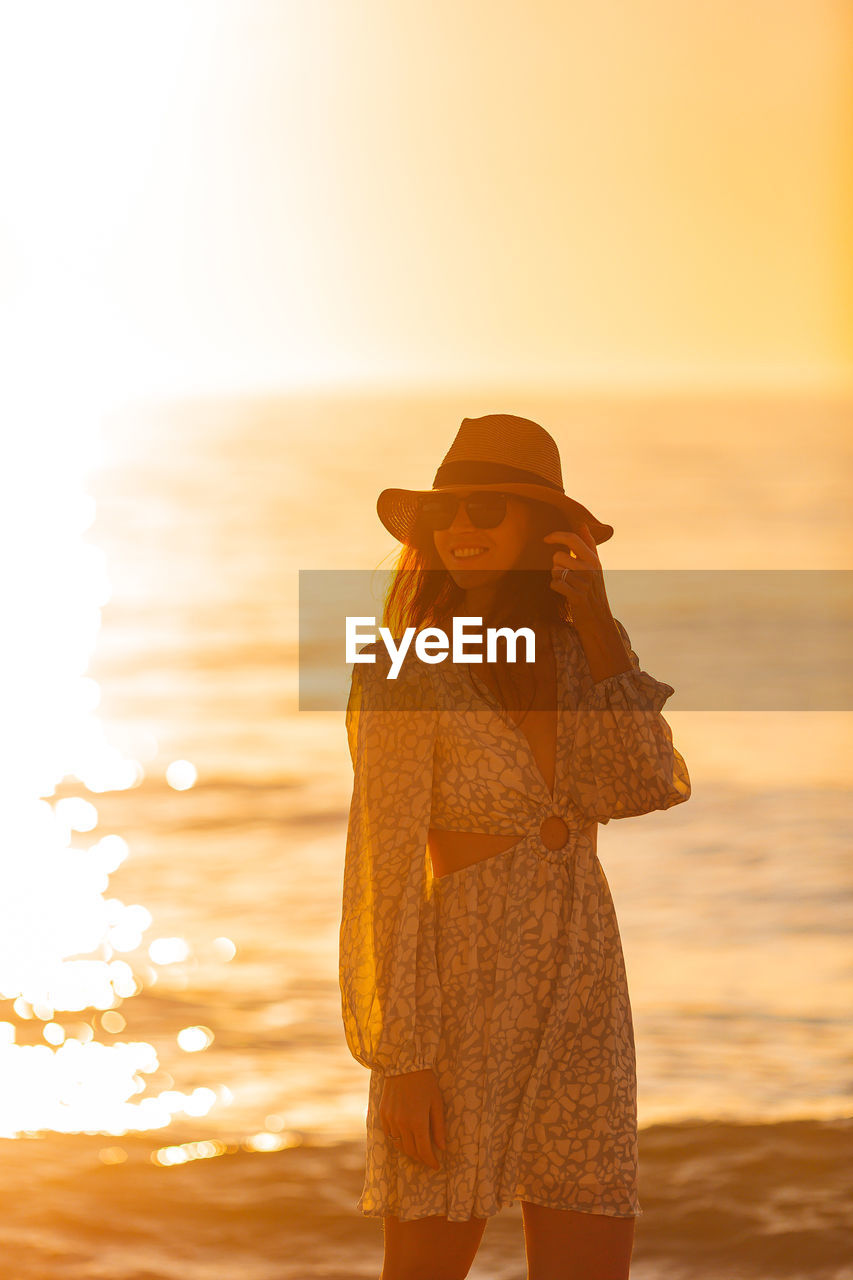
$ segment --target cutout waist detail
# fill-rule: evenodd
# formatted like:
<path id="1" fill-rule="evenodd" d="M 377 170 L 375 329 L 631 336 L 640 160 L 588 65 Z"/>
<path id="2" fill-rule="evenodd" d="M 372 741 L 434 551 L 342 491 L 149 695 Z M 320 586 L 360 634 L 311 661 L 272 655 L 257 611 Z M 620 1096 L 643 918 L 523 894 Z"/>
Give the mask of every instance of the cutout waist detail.
<path id="1" fill-rule="evenodd" d="M 525 838 L 525 831 L 506 835 L 496 835 L 479 832 L 468 832 L 430 827 L 428 833 L 428 846 L 432 863 L 434 876 L 438 878 L 462 870 L 466 867 L 506 851 Z"/>
<path id="2" fill-rule="evenodd" d="M 560 862 L 570 856 L 584 834 L 582 827 L 557 812 L 539 813 L 527 830 L 501 834 L 486 833 L 481 831 L 467 831 L 431 826 L 428 831 L 427 841 L 435 879 L 451 875 L 479 862 L 497 856 L 534 837 L 538 839 L 538 852 L 549 860 Z"/>

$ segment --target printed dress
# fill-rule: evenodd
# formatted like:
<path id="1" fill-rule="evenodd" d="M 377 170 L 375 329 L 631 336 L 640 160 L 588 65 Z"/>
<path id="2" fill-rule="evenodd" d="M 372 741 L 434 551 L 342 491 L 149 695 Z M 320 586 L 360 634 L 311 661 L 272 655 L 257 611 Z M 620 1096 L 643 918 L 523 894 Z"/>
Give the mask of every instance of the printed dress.
<path id="1" fill-rule="evenodd" d="M 465 667 L 425 665 L 410 651 L 396 680 L 385 679 L 390 663 L 383 646 L 369 646 L 376 662 L 354 664 L 346 722 L 354 773 L 344 872 L 339 956 L 343 1023 L 349 1049 L 370 1070 L 365 1181 L 357 1206 L 366 1216 L 394 1215 L 404 1221 L 440 1214 L 455 1222 L 493 1215 L 516 1200 L 619 1217 L 639 1216 L 635 1052 L 632 1016 L 619 929 L 608 884 L 597 855 L 597 824 L 674 806 L 690 798 L 690 779 L 660 708 L 675 690 L 642 670 L 624 627 L 617 623 L 631 657 L 632 669 L 594 682 L 578 635 L 568 622 L 551 628 L 557 671 L 557 734 L 554 792 L 549 792 L 526 736 L 480 680 L 475 688 Z M 436 1170 L 398 1150 L 378 1124 L 384 1078 L 428 1067 L 436 1073 L 444 1108 L 447 1143 Z M 441 877 L 434 877 L 427 845 L 428 827 L 518 837 L 509 849 Z M 558 816 L 569 830 L 565 846 L 554 850 L 546 821 Z"/>

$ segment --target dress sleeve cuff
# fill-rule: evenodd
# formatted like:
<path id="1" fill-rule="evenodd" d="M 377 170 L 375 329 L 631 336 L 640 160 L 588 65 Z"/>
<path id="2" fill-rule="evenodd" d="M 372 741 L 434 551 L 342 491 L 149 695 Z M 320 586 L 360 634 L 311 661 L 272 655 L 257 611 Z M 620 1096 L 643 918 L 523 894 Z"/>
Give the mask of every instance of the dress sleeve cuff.
<path id="1" fill-rule="evenodd" d="M 608 676 L 592 684 L 583 701 L 582 710 L 642 710 L 660 713 L 666 701 L 675 691 L 673 687 L 656 679 L 643 670 L 631 669 Z"/>
<path id="2" fill-rule="evenodd" d="M 399 1058 L 392 1066 L 377 1068 L 384 1077 L 395 1076 L 426 1069 L 433 1069 L 435 1061 L 435 1054 L 427 1054 L 414 1055 L 410 1058 Z"/>

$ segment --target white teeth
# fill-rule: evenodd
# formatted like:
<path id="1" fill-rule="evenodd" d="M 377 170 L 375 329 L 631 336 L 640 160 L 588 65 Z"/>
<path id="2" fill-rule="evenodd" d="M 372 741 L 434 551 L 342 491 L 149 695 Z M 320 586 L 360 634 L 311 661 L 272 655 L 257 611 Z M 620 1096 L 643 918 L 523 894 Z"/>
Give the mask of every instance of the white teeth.
<path id="1" fill-rule="evenodd" d="M 479 547 L 456 548 L 453 553 L 455 557 L 462 558 L 478 555 L 484 552 L 487 548 Z"/>

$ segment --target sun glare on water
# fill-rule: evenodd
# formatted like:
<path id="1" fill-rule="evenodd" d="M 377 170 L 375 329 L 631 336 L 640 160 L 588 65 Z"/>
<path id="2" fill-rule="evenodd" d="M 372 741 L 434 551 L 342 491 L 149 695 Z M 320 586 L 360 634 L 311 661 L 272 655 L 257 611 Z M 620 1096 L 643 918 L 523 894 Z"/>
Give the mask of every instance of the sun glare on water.
<path id="1" fill-rule="evenodd" d="M 155 965 L 175 963 L 188 955 L 184 939 L 145 940 L 153 918 L 142 904 L 124 902 L 109 893 L 110 877 L 131 853 L 122 836 L 99 831 L 98 794 L 128 790 L 143 782 L 144 767 L 111 744 L 97 712 L 101 690 L 87 672 L 110 591 L 104 555 L 87 536 L 96 518 L 95 503 L 85 491 L 86 472 L 98 460 L 99 408 L 95 401 L 52 394 L 36 386 L 16 402 L 19 425 L 3 506 L 5 560 L 2 647 L 3 758 L 0 764 L 0 1136 L 10 1137 L 47 1131 L 119 1134 L 166 1127 L 178 1113 L 194 1117 L 207 1114 L 217 1099 L 209 1088 L 184 1093 L 172 1088 L 145 1097 L 146 1078 L 161 1066 L 152 1044 L 131 1039 L 101 1043 L 98 1031 L 114 1036 L 132 1027 L 132 1013 L 117 1011 L 144 988 L 129 956 L 144 946 L 139 967 L 147 983 L 157 981 Z M 213 1040 L 202 1028 L 186 1028 L 182 1048 L 198 1052 Z M 181 761 L 172 786 L 192 786 L 193 766 Z"/>
<path id="2" fill-rule="evenodd" d="M 2 540 L 0 696 L 0 1137 L 45 1131 L 115 1133 L 165 1127 L 177 1113 L 205 1116 L 217 1099 L 210 1090 L 167 1090 L 146 1097 L 146 1079 L 160 1067 L 153 1045 L 130 1036 L 134 1018 L 126 1004 L 157 978 L 157 965 L 181 960 L 180 939 L 150 940 L 151 915 L 142 904 L 124 902 L 109 892 L 110 877 L 132 852 L 121 836 L 99 830 L 99 796 L 140 786 L 146 770 L 111 743 L 98 713 L 100 688 L 87 672 L 110 591 L 105 555 L 90 534 L 98 514 L 86 478 L 100 462 L 102 425 L 114 408 L 144 391 L 157 363 L 151 350 L 117 310 L 106 262 L 114 228 L 125 225 L 138 197 L 139 173 L 163 145 L 165 115 L 193 34 L 205 27 L 204 6 L 180 11 L 159 0 L 142 16 L 101 1 L 82 13 L 51 3 L 48 23 L 24 7 L 10 11 L 0 63 L 0 106 L 19 123 L 12 146 L 0 263 L 0 340 L 5 355 L 0 393 L 0 534 Z M 194 785 L 193 765 L 182 760 L 167 781 L 178 790 Z M 193 1049 L 204 1048 L 198 1029 L 188 1029 Z M 152 73 L 162 92 L 147 93 Z"/>

